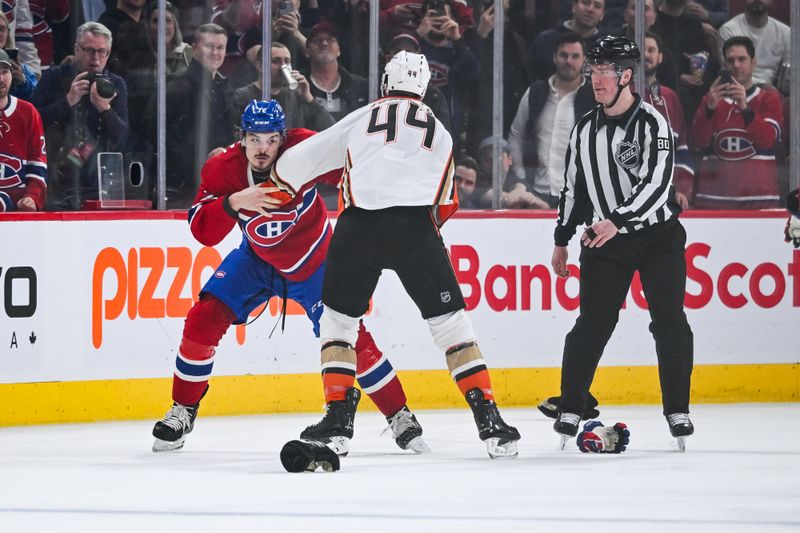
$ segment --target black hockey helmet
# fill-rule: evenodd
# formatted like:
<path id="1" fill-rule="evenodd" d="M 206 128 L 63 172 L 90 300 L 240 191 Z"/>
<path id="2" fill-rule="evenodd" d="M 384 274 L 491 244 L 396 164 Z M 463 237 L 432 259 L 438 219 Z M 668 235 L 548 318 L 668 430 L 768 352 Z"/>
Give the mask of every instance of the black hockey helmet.
<path id="1" fill-rule="evenodd" d="M 600 38 L 587 53 L 587 64 L 613 64 L 617 66 L 619 70 L 623 71 L 628 68 L 635 69 L 639 63 L 641 54 L 638 46 L 633 40 L 623 37 L 608 36 Z"/>

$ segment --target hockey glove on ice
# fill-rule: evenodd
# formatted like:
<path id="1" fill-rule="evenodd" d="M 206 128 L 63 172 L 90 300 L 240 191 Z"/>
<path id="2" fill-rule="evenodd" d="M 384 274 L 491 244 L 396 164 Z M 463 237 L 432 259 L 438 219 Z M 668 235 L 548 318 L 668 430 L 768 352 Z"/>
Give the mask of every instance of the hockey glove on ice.
<path id="1" fill-rule="evenodd" d="M 629 443 L 630 433 L 625 423 L 619 422 L 612 427 L 605 427 L 600 421 L 589 421 L 584 425 L 583 430 L 577 437 L 577 445 L 580 450 L 585 453 L 620 453 L 624 451 Z"/>
<path id="2" fill-rule="evenodd" d="M 313 472 L 320 467 L 327 472 L 336 471 L 340 469 L 340 462 L 339 457 L 336 453 L 323 443 L 315 441 L 305 440 L 292 440 L 285 444 L 280 453 L 281 463 L 288 472 Z"/>

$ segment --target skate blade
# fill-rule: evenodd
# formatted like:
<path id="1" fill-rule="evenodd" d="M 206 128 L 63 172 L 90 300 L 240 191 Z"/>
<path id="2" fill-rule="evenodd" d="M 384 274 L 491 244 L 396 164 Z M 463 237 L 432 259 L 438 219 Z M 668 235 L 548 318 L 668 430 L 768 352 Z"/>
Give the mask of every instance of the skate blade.
<path id="1" fill-rule="evenodd" d="M 349 452 L 349 443 L 350 439 L 346 437 L 330 437 L 324 441 L 324 444 L 338 455 L 341 456 L 346 456 Z"/>
<path id="2" fill-rule="evenodd" d="M 425 441 L 420 437 L 416 437 L 407 443 L 406 449 L 414 451 L 417 454 L 426 454 L 431 453 L 431 450 Z"/>
<path id="3" fill-rule="evenodd" d="M 568 435 L 564 434 L 560 434 L 560 450 L 563 451 L 565 450 L 567 442 L 572 438 Z"/>
<path id="4" fill-rule="evenodd" d="M 678 451 L 681 452 L 685 452 L 686 450 L 686 436 L 680 436 L 682 437 L 677 437 Z"/>
<path id="5" fill-rule="evenodd" d="M 176 451 L 182 449 L 184 445 L 185 441 L 185 437 L 182 437 L 176 441 L 167 441 L 156 438 L 152 447 L 152 451 L 157 453 L 161 452 L 172 451 Z"/>
<path id="6" fill-rule="evenodd" d="M 518 451 L 516 441 L 510 441 L 498 438 L 490 438 L 484 441 L 486 445 L 488 454 L 493 459 L 512 459 L 518 457 Z"/>

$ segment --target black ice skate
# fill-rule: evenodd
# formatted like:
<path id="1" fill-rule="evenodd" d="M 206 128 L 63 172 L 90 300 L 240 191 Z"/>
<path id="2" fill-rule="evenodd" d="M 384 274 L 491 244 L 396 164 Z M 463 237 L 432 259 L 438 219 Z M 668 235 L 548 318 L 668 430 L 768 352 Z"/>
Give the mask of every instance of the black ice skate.
<path id="1" fill-rule="evenodd" d="M 401 449 L 407 450 L 411 450 L 418 454 L 430 453 L 430 449 L 426 443 L 422 438 L 423 431 L 421 426 L 412 412 L 405 405 L 402 409 L 390 417 L 386 417 L 389 426 L 384 432 L 391 429 L 394 440 Z"/>
<path id="2" fill-rule="evenodd" d="M 352 387 L 347 390 L 345 400 L 339 401 L 333 401 L 327 404 L 326 413 L 321 421 L 308 427 L 300 434 L 300 438 L 324 443 L 338 455 L 345 456 L 349 453 L 349 441 L 353 436 L 354 418 L 361 394 L 358 389 Z"/>
<path id="3" fill-rule="evenodd" d="M 558 433 L 561 437 L 560 447 L 563 451 L 569 439 L 577 435 L 581 417 L 577 414 L 563 412 L 558 414 L 558 416 L 553 426 L 554 431 Z"/>
<path id="4" fill-rule="evenodd" d="M 478 388 L 473 388 L 467 392 L 466 399 L 472 411 L 479 433 L 479 438 L 486 443 L 488 455 L 492 458 L 514 458 L 518 456 L 517 443 L 521 436 L 515 427 L 507 425 L 502 419 L 494 401 L 485 399 L 482 391 Z"/>
<path id="5" fill-rule="evenodd" d="M 186 435 L 192 431 L 194 422 L 196 418 L 199 406 L 199 402 L 192 406 L 185 406 L 174 402 L 172 407 L 166 414 L 164 419 L 156 423 L 152 431 L 155 441 L 152 448 L 153 452 L 172 451 L 181 449 L 184 445 Z"/>
<path id="6" fill-rule="evenodd" d="M 542 401 L 537 407 L 543 414 L 549 418 L 557 418 L 560 401 L 560 396 L 554 396 Z M 598 405 L 597 399 L 590 393 L 589 394 L 584 409 L 581 415 L 582 420 L 589 420 L 599 418 L 599 410 L 596 409 Z"/>
<path id="7" fill-rule="evenodd" d="M 689 418 L 688 413 L 675 413 L 665 416 L 668 422 L 671 435 L 677 438 L 678 446 L 681 452 L 685 452 L 685 441 L 687 437 L 693 434 L 694 428 L 692 423 Z"/>

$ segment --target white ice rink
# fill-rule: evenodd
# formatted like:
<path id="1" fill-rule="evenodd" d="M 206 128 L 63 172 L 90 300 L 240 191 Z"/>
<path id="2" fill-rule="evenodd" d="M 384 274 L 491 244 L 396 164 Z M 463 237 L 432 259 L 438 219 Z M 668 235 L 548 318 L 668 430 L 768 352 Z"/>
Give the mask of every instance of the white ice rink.
<path id="1" fill-rule="evenodd" d="M 231 417 L 199 417 L 183 451 L 158 454 L 150 453 L 152 421 L 32 427 L 0 428 L 0 532 L 78 531 L 154 533 L 164 531 L 392 532 L 507 531 L 679 532 L 800 531 L 800 409 L 797 404 L 748 404 L 744 405 L 695 405 L 692 414 L 697 433 L 689 439 L 686 453 L 679 453 L 657 406 L 601 406 L 601 421 L 625 421 L 632 431 L 630 450 L 620 455 L 581 454 L 571 440 L 565 452 L 557 451 L 558 440 L 550 421 L 533 409 L 505 409 L 502 414 L 523 433 L 518 460 L 490 460 L 478 438 L 469 410 L 417 412 L 433 453 L 424 457 L 402 452 L 388 436 L 379 436 L 385 424 L 379 413 L 358 413 L 352 450 L 337 473 L 289 474 L 282 469 L 278 456 L 281 445 L 319 417 L 315 415 Z"/>

